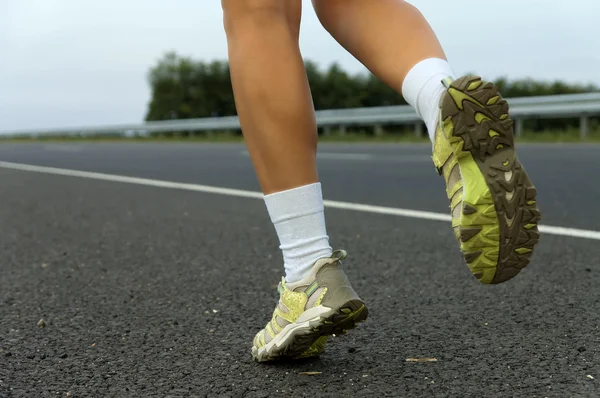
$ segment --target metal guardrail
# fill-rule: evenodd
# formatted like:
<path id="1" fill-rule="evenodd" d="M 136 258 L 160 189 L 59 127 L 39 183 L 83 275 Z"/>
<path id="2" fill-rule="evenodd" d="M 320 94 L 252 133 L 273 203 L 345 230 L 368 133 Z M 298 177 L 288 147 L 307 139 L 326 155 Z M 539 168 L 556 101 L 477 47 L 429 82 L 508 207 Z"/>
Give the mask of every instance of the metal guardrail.
<path id="1" fill-rule="evenodd" d="M 149 134 L 165 132 L 186 131 L 206 131 L 235 130 L 240 128 L 237 116 L 158 121 L 135 124 L 126 124 L 103 126 L 92 126 L 0 132 L 0 136 L 7 137 L 17 137 L 85 136 L 104 135 L 108 134 L 119 135 Z M 523 120 L 534 118 L 554 118 L 577 117 L 581 119 L 580 130 L 582 138 L 588 134 L 589 116 L 600 115 L 600 93 L 577 94 L 514 98 L 508 99 L 511 117 L 515 120 L 517 135 L 523 130 Z M 338 127 L 344 130 L 346 126 L 375 126 L 376 132 L 384 125 L 396 124 L 400 125 L 414 124 L 418 135 L 422 134 L 423 125 L 421 120 L 410 106 L 394 106 L 342 109 L 322 110 L 316 112 L 317 125 L 327 130 L 333 127 Z"/>

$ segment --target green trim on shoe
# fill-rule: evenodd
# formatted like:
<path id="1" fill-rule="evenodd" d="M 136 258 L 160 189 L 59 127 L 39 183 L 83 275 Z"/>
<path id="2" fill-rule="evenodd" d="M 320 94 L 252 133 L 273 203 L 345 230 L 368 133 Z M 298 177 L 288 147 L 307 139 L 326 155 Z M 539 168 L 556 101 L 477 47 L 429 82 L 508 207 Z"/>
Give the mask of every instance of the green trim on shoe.
<path id="1" fill-rule="evenodd" d="M 470 270 L 479 281 L 486 284 L 502 283 L 514 277 L 530 262 L 533 250 L 539 239 L 537 224 L 542 216 L 536 206 L 536 190 L 516 155 L 513 131 L 514 124 L 509 115 L 509 107 L 493 83 L 486 83 L 476 76 L 465 76 L 455 80 L 445 79 L 441 81 L 447 89 L 440 101 L 439 124 L 434 138 L 433 163 L 446 182 L 446 191 L 450 204 L 454 232 Z"/>
<path id="2" fill-rule="evenodd" d="M 351 329 L 355 328 L 358 323 L 367 319 L 368 313 L 366 306 L 353 289 L 341 266 L 341 261 L 346 258 L 346 251 L 338 250 L 333 253 L 331 257 L 321 259 L 316 262 L 310 274 L 299 282 L 287 283 L 283 277 L 278 287 L 280 298 L 270 321 L 265 328 L 258 332 L 253 340 L 252 353 L 254 360 L 261 362 L 286 358 L 297 359 L 319 356 L 324 350 L 328 335 L 342 334 Z"/>

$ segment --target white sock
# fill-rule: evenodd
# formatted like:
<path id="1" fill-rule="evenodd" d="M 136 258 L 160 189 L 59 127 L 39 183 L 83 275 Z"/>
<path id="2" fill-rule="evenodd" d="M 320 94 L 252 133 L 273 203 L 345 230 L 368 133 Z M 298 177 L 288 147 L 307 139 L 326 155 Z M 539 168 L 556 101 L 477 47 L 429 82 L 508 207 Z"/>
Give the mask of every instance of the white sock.
<path id="1" fill-rule="evenodd" d="M 300 280 L 309 274 L 315 262 L 320 258 L 331 256 L 332 252 L 326 230 L 321 184 L 316 183 L 267 195 L 264 198 L 269 214 L 277 233 L 283 255 L 286 281 L 292 283 Z"/>
<path id="2" fill-rule="evenodd" d="M 444 78 L 449 77 L 454 78 L 454 71 L 446 60 L 435 58 L 430 58 L 419 62 L 410 70 L 404 80 L 402 90 L 402 94 L 405 99 L 416 111 L 426 125 L 428 133 L 433 143 L 439 112 L 439 101 L 446 88 L 441 82 Z"/>

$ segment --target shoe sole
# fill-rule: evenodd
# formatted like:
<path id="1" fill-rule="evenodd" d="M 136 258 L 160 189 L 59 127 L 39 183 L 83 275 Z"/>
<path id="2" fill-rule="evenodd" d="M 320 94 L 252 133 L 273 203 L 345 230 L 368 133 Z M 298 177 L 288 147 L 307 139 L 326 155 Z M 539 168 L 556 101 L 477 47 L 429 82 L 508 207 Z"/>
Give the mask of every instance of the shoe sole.
<path id="1" fill-rule="evenodd" d="M 328 336 L 345 334 L 348 331 L 355 328 L 357 324 L 366 320 L 368 316 L 368 311 L 366 305 L 360 300 L 355 299 L 347 302 L 337 310 L 331 311 L 324 314 L 315 319 L 306 322 L 301 326 L 295 328 L 285 339 L 279 346 L 273 345 L 269 348 L 266 346 L 259 349 L 253 345 L 252 350 L 252 355 L 255 361 L 262 362 L 286 359 L 301 359 L 313 357 L 320 355 L 324 350 L 326 341 Z"/>
<path id="2" fill-rule="evenodd" d="M 536 206 L 536 190 L 515 153 L 513 121 L 510 117 L 508 104 L 502 97 L 495 85 L 483 81 L 477 76 L 466 76 L 446 84 L 447 90 L 440 102 L 441 121 L 444 132 L 458 161 L 463 182 L 463 206 L 460 221 L 460 248 L 471 271 L 480 282 L 487 284 L 502 283 L 514 277 L 529 264 L 534 247 L 539 242 L 539 233 L 537 225 L 542 215 Z"/>

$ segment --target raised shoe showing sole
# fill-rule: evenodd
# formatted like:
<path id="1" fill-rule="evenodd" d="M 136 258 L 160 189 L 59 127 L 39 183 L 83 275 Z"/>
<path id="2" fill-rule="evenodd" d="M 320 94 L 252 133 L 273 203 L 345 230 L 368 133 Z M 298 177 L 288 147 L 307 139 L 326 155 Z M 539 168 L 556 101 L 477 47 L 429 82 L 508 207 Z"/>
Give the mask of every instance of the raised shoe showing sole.
<path id="1" fill-rule="evenodd" d="M 509 114 L 509 107 L 494 84 L 485 82 L 478 76 L 465 76 L 453 81 L 448 78 L 442 82 L 447 88 L 440 101 L 439 124 L 434 138 L 433 161 L 439 173 L 445 178 L 452 217 L 452 225 L 461 250 L 472 273 L 482 283 L 495 284 L 504 282 L 514 277 L 530 262 L 533 250 L 539 239 L 538 225 L 541 215 L 536 205 L 536 190 L 515 153 L 513 122 Z"/>
<path id="2" fill-rule="evenodd" d="M 361 300 L 352 287 L 341 266 L 341 260 L 346 259 L 346 251 L 338 250 L 333 253 L 331 257 L 318 260 L 313 267 L 311 274 L 302 280 L 294 283 L 287 283 L 283 278 L 278 287 L 280 299 L 271 319 L 264 329 L 258 332 L 253 340 L 252 353 L 254 360 L 261 362 L 282 359 L 300 359 L 318 356 L 324 351 L 328 336 L 343 334 L 347 331 L 356 327 L 357 323 L 367 320 L 368 312 L 365 303 Z"/>

